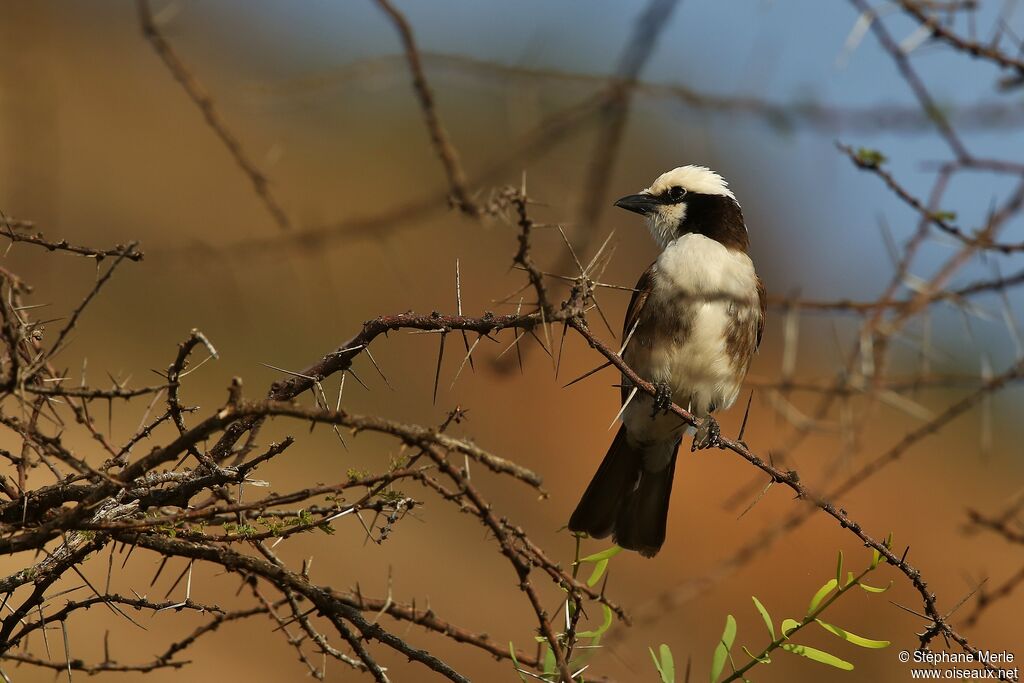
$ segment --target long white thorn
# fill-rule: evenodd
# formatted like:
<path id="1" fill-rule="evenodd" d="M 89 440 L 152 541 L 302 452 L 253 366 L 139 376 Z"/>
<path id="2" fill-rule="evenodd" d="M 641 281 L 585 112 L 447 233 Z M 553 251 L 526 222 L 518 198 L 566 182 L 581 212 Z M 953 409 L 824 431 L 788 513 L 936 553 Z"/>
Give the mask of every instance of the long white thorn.
<path id="1" fill-rule="evenodd" d="M 610 424 L 607 429 L 610 430 L 620 418 L 629 404 L 633 399 L 638 391 L 638 387 L 634 386 L 617 414 Z"/>

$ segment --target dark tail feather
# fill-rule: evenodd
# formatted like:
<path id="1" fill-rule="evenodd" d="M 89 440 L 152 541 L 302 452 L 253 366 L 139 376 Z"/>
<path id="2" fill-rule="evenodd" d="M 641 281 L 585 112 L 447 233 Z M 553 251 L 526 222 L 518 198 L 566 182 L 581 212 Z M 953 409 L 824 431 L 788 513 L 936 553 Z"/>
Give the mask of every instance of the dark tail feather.
<path id="1" fill-rule="evenodd" d="M 597 472 L 588 486 L 570 519 L 569 526 L 571 531 L 584 532 L 594 538 L 603 538 L 613 533 L 616 544 L 624 548 L 637 551 L 648 557 L 654 556 L 660 549 L 665 539 L 668 510 L 677 451 L 679 442 L 643 447 L 629 444 L 624 426 L 620 428 Z M 643 466 L 645 460 L 667 463 L 660 471 L 646 471 Z M 655 449 L 671 449 L 671 453 L 654 453 Z"/>
<path id="2" fill-rule="evenodd" d="M 672 452 L 665 467 L 655 472 L 642 470 L 636 488 L 630 491 L 621 506 L 615 523 L 614 534 L 615 540 L 621 547 L 637 551 L 647 557 L 652 557 L 659 551 L 665 540 L 668 514 L 675 465 L 679 441 L 672 444 L 661 444 L 653 448 L 671 448 Z"/>
<path id="3" fill-rule="evenodd" d="M 613 532 L 620 507 L 635 486 L 642 463 L 642 450 L 629 446 L 624 425 L 619 430 L 598 470 L 589 484 L 569 521 L 569 529 L 576 532 L 584 532 L 594 538 L 605 538 Z"/>

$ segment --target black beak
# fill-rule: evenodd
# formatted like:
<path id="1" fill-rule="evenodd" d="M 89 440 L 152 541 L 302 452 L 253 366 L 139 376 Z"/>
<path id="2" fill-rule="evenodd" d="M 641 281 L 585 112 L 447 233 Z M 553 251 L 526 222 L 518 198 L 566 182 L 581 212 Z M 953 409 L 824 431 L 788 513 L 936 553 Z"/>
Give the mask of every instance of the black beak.
<path id="1" fill-rule="evenodd" d="M 628 195 L 617 200 L 613 205 L 642 215 L 650 214 L 661 203 L 657 197 L 649 194 L 636 194 L 632 195 Z"/>

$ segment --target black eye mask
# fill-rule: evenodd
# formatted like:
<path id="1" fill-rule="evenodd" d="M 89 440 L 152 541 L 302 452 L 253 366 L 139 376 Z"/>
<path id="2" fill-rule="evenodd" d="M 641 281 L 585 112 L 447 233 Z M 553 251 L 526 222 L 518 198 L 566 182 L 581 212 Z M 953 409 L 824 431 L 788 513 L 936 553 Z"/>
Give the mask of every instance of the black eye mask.
<path id="1" fill-rule="evenodd" d="M 673 204 L 681 202 L 688 192 L 680 186 L 672 186 L 666 191 L 664 195 L 666 203 L 670 203 Z"/>

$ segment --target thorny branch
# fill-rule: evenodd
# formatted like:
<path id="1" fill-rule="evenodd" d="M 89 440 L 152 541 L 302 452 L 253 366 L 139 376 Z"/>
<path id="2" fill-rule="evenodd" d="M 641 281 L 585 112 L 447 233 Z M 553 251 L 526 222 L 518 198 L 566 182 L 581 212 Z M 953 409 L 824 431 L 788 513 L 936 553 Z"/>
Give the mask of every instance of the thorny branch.
<path id="1" fill-rule="evenodd" d="M 490 337 L 511 330 L 516 351 L 527 334 L 553 354 L 552 324 L 570 328 L 639 391 L 656 392 L 589 328 L 588 313 L 598 308 L 593 260 L 571 277 L 568 295 L 559 302 L 532 253 L 533 228 L 526 188 L 502 190 L 488 204 L 477 204 L 436 109 L 410 25 L 388 0 L 376 0 L 399 30 L 421 110 L 456 206 L 469 215 L 508 215 L 520 238 L 512 262 L 525 272 L 535 301 L 511 314 L 457 315 L 401 313 L 368 320 L 357 334 L 303 369 L 272 385 L 262 400 L 244 399 L 240 379 L 230 385 L 226 402 L 213 412 L 195 416 L 180 393 L 193 352 L 201 348 L 216 359 L 214 344 L 195 329 L 180 346 L 160 385 L 134 388 L 116 383 L 109 389 L 68 383 L 68 371 L 54 367 L 55 356 L 119 262 L 143 257 L 133 244 L 103 251 L 27 234 L 31 222 L 3 220 L 1 233 L 13 242 L 93 258 L 116 258 L 51 341 L 22 298 L 31 290 L 18 275 L 0 269 L 0 426 L 23 444 L 20 452 L 0 452 L 16 476 L 0 478 L 0 551 L 24 554 L 24 568 L 0 580 L 0 659 L 57 671 L 140 672 L 184 666 L 183 652 L 222 625 L 257 616 L 269 617 L 313 677 L 322 678 L 312 652 L 386 682 L 378 652 L 391 650 L 452 681 L 468 680 L 451 665 L 379 623 L 380 616 L 415 625 L 524 668 L 532 675 L 569 682 L 578 674 L 570 667 L 576 622 L 559 633 L 559 609 L 548 610 L 554 592 L 561 605 L 602 604 L 626 622 L 626 610 L 561 568 L 519 525 L 495 512 L 486 495 L 488 482 L 469 477 L 468 462 L 479 463 L 495 476 L 514 478 L 543 494 L 540 475 L 448 431 L 466 417 L 458 407 L 436 428 L 351 412 L 326 400 L 325 379 L 353 372 L 353 363 L 388 331 L 409 330 L 439 335 L 442 364 L 445 336 L 455 330 Z M 952 277 L 975 256 L 989 251 L 1012 257 L 1024 247 L 997 239 L 1004 225 L 1021 213 L 1024 182 L 1002 200 L 981 229 L 969 234 L 939 209 L 946 185 L 954 173 L 982 170 L 1021 178 L 1024 164 L 974 157 L 935 102 L 910 60 L 866 1 L 854 0 L 954 156 L 940 167 L 929 200 L 920 200 L 873 157 L 839 146 L 858 167 L 874 173 L 919 216 L 918 230 L 904 248 L 891 286 L 875 301 L 817 301 L 788 297 L 774 301 L 792 316 L 803 310 L 851 312 L 863 316 L 860 338 L 841 375 L 831 381 L 799 383 L 784 368 L 781 382 L 764 384 L 781 406 L 791 391 L 812 391 L 823 396 L 817 411 L 798 424 L 790 449 L 822 424 L 834 405 L 858 395 L 913 411 L 903 394 L 926 386 L 962 386 L 963 378 L 932 375 L 896 379 L 887 373 L 889 344 L 909 323 L 940 303 L 968 311 L 974 297 L 1006 291 L 1024 282 L 1021 272 L 951 288 Z M 477 631 L 441 618 L 429 607 L 337 589 L 313 580 L 308 562 L 293 570 L 274 548 L 300 533 L 331 533 L 338 524 L 360 524 L 370 542 L 381 544 L 412 510 L 431 504 L 451 504 L 486 528 L 493 546 L 510 566 L 556 667 L 545 675 L 543 657 L 504 648 Z M 763 458 L 740 441 L 723 438 L 719 444 L 810 505 L 800 507 L 777 528 L 729 561 L 734 569 L 819 510 L 897 569 L 920 596 L 925 624 L 920 647 L 942 636 L 972 655 L 979 651 L 940 609 L 920 570 L 835 502 L 944 426 L 1024 376 L 1024 360 L 1018 359 L 1001 372 L 969 380 L 970 390 L 821 495 L 784 465 L 786 452 Z M 273 418 L 304 424 L 328 424 L 349 434 L 376 433 L 400 444 L 402 456 L 383 469 L 291 491 L 242 496 L 267 484 L 253 477 L 264 464 L 285 456 L 296 440 L 259 445 L 260 427 Z M 147 663 L 120 663 L 109 656 L 92 665 L 70 655 L 68 629 L 91 606 L 102 606 L 132 622 L 123 608 L 153 612 L 190 611 L 209 620 Z M 288 227 L 287 218 L 206 95 L 159 32 L 144 0 L 139 1 L 139 15 L 144 34 L 231 152 L 280 226 Z M 116 546 L 128 561 L 135 551 L 187 562 L 172 591 L 184 580 L 184 600 L 173 601 L 121 594 L 111 587 Z M 534 151 L 563 135 L 593 111 L 613 112 L 607 134 L 616 140 L 624 123 L 625 102 L 649 50 L 625 60 L 619 77 L 595 98 L 544 123 L 524 146 Z M 215 565 L 240 576 L 256 605 L 233 611 L 192 598 L 195 563 Z M 1020 60 L 1001 50 L 961 36 L 926 13 L 926 4 L 907 1 L 899 5 L 949 47 L 1020 73 Z M 956 241 L 957 250 L 935 274 L 899 297 L 915 256 L 932 227 Z M 98 426 L 91 405 L 150 399 L 137 432 L 119 443 Z M 28 635 L 59 625 L 64 637 L 65 660 L 28 651 Z M 991 518 L 972 511 L 971 522 L 1017 545 L 1024 541 L 1011 513 Z M 965 626 L 1024 581 L 1024 569 L 991 590 L 981 590 Z M 98 444 L 104 460 L 80 453 L 64 429 L 74 423 Z M 104 588 L 87 580 L 79 567 L 102 562 L 101 551 L 110 548 Z M 55 604 L 68 580 L 77 577 L 92 594 Z M 647 15 L 667 16 L 674 2 L 654 2 Z M 411 497 L 396 486 L 420 486 L 426 500 Z M 690 425 L 696 418 L 675 404 L 670 410 Z M 39 464 L 55 479 L 51 484 L 37 481 Z M 653 39 L 641 21 L 637 39 Z M 145 440 L 153 445 L 145 454 L 133 452 Z M 309 391 L 316 407 L 297 403 Z M 603 188 L 607 178 L 594 175 L 594 187 Z M 481 177 L 498 174 L 500 163 Z M 368 527 L 360 513 L 374 515 Z"/>
<path id="2" fill-rule="evenodd" d="M 351 595 L 347 598 L 273 562 L 244 555 L 219 544 L 256 543 L 328 526 L 335 520 L 369 509 L 401 513 L 412 501 L 382 494 L 400 480 L 418 481 L 481 520 L 488 527 L 516 573 L 564 680 L 572 678 L 561 642 L 530 575 L 533 567 L 540 566 L 560 585 L 579 597 L 602 600 L 551 564 L 527 538 L 494 515 L 480 491 L 446 455 L 453 452 L 472 458 L 499 474 L 512 476 L 536 487 L 541 483 L 535 474 L 463 440 L 444 434 L 450 418 L 441 429 L 423 428 L 327 407 L 303 408 L 292 401 L 307 390 L 315 394 L 326 377 L 351 369 L 352 362 L 384 331 L 404 329 L 441 332 L 465 330 L 487 335 L 508 329 L 528 332 L 556 321 L 568 325 L 617 368 L 630 383 L 653 395 L 656 388 L 634 373 L 617 354 L 590 331 L 585 315 L 592 303 L 593 283 L 583 274 L 558 309 L 550 305 L 525 314 L 465 316 L 400 314 L 368 320 L 361 332 L 305 370 L 275 384 L 264 401 L 244 401 L 239 383 L 232 387 L 227 403 L 211 416 L 189 427 L 177 416 L 177 437 L 133 461 L 109 463 L 122 471 L 113 479 L 75 460 L 61 442 L 33 427 L 31 440 L 65 462 L 78 465 L 72 480 L 25 495 L 17 493 L 0 507 L 0 519 L 11 520 L 3 545 L 9 552 L 41 547 L 68 534 L 86 539 L 47 556 L 62 557 L 0 581 L 9 598 L 17 588 L 34 582 L 36 589 L 4 620 L 1 634 L 10 642 L 15 628 L 33 610 L 47 603 L 44 593 L 64 572 L 110 542 L 117 541 L 169 556 L 214 563 L 306 598 L 351 646 L 356 634 L 395 649 L 452 680 L 465 680 L 448 665 L 361 618 Z M 245 483 L 258 466 L 284 452 L 288 444 L 277 445 L 246 461 L 246 454 L 229 469 L 219 465 L 240 437 L 271 416 L 327 423 L 355 432 L 372 431 L 393 436 L 415 453 L 407 463 L 384 474 L 285 494 L 272 494 L 243 504 L 225 491 L 224 484 Z M 931 624 L 921 637 L 923 647 L 938 633 L 958 642 L 968 653 L 977 651 L 940 611 L 919 570 L 867 532 L 843 510 L 808 489 L 793 472 L 774 467 L 739 442 L 723 439 L 721 444 L 820 509 L 899 569 L 919 592 Z M 1020 377 L 1024 367 L 1020 362 L 905 440 L 912 444 L 982 397 Z M 169 414 L 180 408 L 178 388 L 187 356 L 199 344 L 214 349 L 201 333 L 193 332 L 181 348 L 167 375 Z M 132 516 L 184 505 L 203 490 L 221 492 L 200 507 L 136 519 Z M 161 474 L 157 469 L 194 450 L 199 455 L 195 469 Z M 381 681 L 386 676 L 365 648 L 353 646 L 353 658 Z M 527 240 L 521 241 L 518 262 L 540 283 Z M 488 649 L 487 643 L 456 626 L 443 631 L 459 641 Z M 511 192 L 520 230 L 528 233 L 525 198 Z M 283 506 L 319 499 L 328 503 L 288 517 Z M 342 503 L 337 495 L 356 487 L 368 491 L 354 503 Z M 673 405 L 672 411 L 691 425 L 696 419 L 682 408 Z M 223 436 L 204 453 L 197 449 L 218 432 Z M 46 510 L 73 501 L 79 505 L 53 515 Z M 93 513 L 116 500 L 119 513 Z M 205 525 L 223 526 L 224 534 L 210 536 Z M 897 457 L 907 447 L 900 445 L 880 461 Z M 440 484 L 431 470 L 450 481 L 454 488 Z M 869 466 L 855 482 L 869 478 L 873 466 Z M 411 619 L 438 630 L 437 622 Z M 431 465 L 413 467 L 422 457 Z M 173 528 L 174 536 L 155 532 Z"/>
<path id="3" fill-rule="evenodd" d="M 437 115 L 433 93 L 425 77 L 416 43 L 410 25 L 402 13 L 397 10 L 389 0 L 375 0 L 393 22 L 399 33 L 413 79 L 413 87 L 419 102 L 435 151 L 443 164 L 451 191 L 453 204 L 460 210 L 471 216 L 477 216 L 479 210 L 469 193 L 465 174 L 458 159 L 458 155 Z"/>
<path id="4" fill-rule="evenodd" d="M 860 432 L 870 423 L 871 407 L 880 403 L 927 422 L 840 483 L 825 496 L 832 501 L 869 479 L 907 451 L 916 441 L 945 427 L 947 419 L 978 405 L 987 413 L 991 411 L 990 389 L 1019 381 L 1024 348 L 1006 293 L 1022 283 L 1020 272 L 1005 276 L 993 267 L 993 277 L 955 288 L 948 284 L 977 257 L 998 253 L 1009 257 L 1019 253 L 1019 244 L 998 241 L 997 236 L 1010 222 L 1020 219 L 1024 189 L 1024 166 L 1016 159 L 982 158 L 970 152 L 944 111 L 939 109 L 911 59 L 910 51 L 898 44 L 875 9 L 863 0 L 850 0 L 860 14 L 857 27 L 870 28 L 918 100 L 923 115 L 931 120 L 954 158 L 937 164 L 935 179 L 927 201 L 921 201 L 882 167 L 886 156 L 873 149 L 838 146 L 860 168 L 879 175 L 893 194 L 918 214 L 918 228 L 899 252 L 887 232 L 896 273 L 882 295 L 869 301 L 803 299 L 797 296 L 774 297 L 772 303 L 786 312 L 784 360 L 795 347 L 801 311 L 850 313 L 860 317 L 860 325 L 846 362 L 834 378 L 808 383 L 795 382 L 784 362 L 781 380 L 759 381 L 779 415 L 794 427 L 793 437 L 782 448 L 771 451 L 774 463 L 785 463 L 793 451 L 811 434 L 836 433 L 843 441 L 843 453 L 835 462 L 847 462 L 861 451 Z M 929 369 L 937 352 L 929 335 L 931 315 L 936 304 L 944 304 L 965 319 L 991 317 L 974 298 L 993 294 L 1002 309 L 1000 314 L 1017 349 L 1017 361 L 999 375 L 992 375 L 983 361 L 981 377 L 975 376 L 967 386 L 978 389 L 937 415 L 924 408 L 912 397 L 924 387 L 963 387 L 962 379 L 935 374 Z M 800 510 L 779 524 L 771 524 L 753 541 L 744 545 L 705 576 L 687 580 L 634 611 L 638 623 L 648 623 L 684 604 L 755 559 L 780 538 L 798 528 L 808 515 Z M 952 178 L 960 173 L 988 173 L 1002 175 L 1015 183 L 1013 189 L 996 204 L 981 228 L 971 234 L 954 225 L 955 217 L 941 206 Z M 926 280 L 915 277 L 911 271 L 924 245 L 930 241 L 933 227 L 956 241 L 954 252 Z M 894 340 L 917 347 L 921 371 L 912 378 L 896 378 L 888 371 Z M 764 487 L 758 478 L 732 496 L 727 506 L 737 509 Z M 820 397 L 810 413 L 797 409 L 789 395 L 808 390 Z M 944 631 L 940 623 L 933 621 L 921 636 L 923 646 Z M 863 397 L 869 404 L 854 419 L 852 398 Z M 963 3 L 962 10 L 972 11 L 972 3 Z M 1000 33 L 998 28 L 991 44 L 997 45 Z M 985 430 L 981 436 L 981 451 L 985 450 Z M 984 601 L 985 589 L 979 589 L 979 601 Z M 924 331 L 909 329 L 914 322 Z M 977 620 L 968 616 L 965 627 Z"/>
<path id="5" fill-rule="evenodd" d="M 42 551 L 45 558 L 0 581 L 10 615 L 0 621 L 0 658 L 57 670 L 142 672 L 185 665 L 179 653 L 228 619 L 218 607 L 201 605 L 191 598 L 193 561 L 213 563 L 280 591 L 277 608 L 257 590 L 259 606 L 244 615 L 271 614 L 314 677 L 323 676 L 307 656 L 303 642 L 286 624 L 294 621 L 316 650 L 385 681 L 387 675 L 365 643 L 376 641 L 454 681 L 468 680 L 450 665 L 361 615 L 371 609 L 420 626 L 503 659 L 512 656 L 482 635 L 442 619 L 433 612 L 389 600 L 384 606 L 355 592 L 340 593 L 312 581 L 307 572 L 290 572 L 263 542 L 280 543 L 297 534 L 329 530 L 341 519 L 358 520 L 362 511 L 386 517 L 383 526 L 368 526 L 369 538 L 379 544 L 419 502 L 394 489 L 403 482 L 416 483 L 484 523 L 514 570 L 519 587 L 527 596 L 565 681 L 573 677 L 541 591 L 550 581 L 579 600 L 602 602 L 624 619 L 625 611 L 551 562 L 523 531 L 494 512 L 478 483 L 471 482 L 466 471 L 450 462 L 452 454 L 475 461 L 498 475 L 514 477 L 540 491 L 540 476 L 471 442 L 446 433 L 448 427 L 464 418 L 458 409 L 438 428 L 409 425 L 375 416 L 361 416 L 326 404 L 321 383 L 333 374 L 351 371 L 352 362 L 380 335 L 392 330 L 465 330 L 487 336 L 505 329 L 531 329 L 544 321 L 543 311 L 509 316 L 418 315 L 407 313 L 367 321 L 360 333 L 301 372 L 273 385 L 264 401 L 245 401 L 238 381 L 230 388 L 228 401 L 214 413 L 190 424 L 180 393 L 194 349 L 205 348 L 211 359 L 218 355 L 211 341 L 194 329 L 166 371 L 164 385 L 135 389 L 119 385 L 113 390 L 63 384 L 67 375 L 51 366 L 50 357 L 114 269 L 109 269 L 91 290 L 51 346 L 28 318 L 20 290 L 7 278 L 8 295 L 2 300 L 8 375 L 4 397 L 22 406 L 31 396 L 53 416 L 52 425 L 37 418 L 44 414 L 37 408 L 28 420 L 3 414 L 1 422 L 27 444 L 21 455 L 10 458 L 20 473 L 16 485 L 3 487 L 8 500 L 0 503 L 4 552 Z M 259 486 L 254 471 L 288 451 L 292 438 L 259 450 L 252 441 L 262 422 L 273 417 L 334 425 L 351 433 L 376 432 L 396 439 L 410 455 L 384 472 L 242 501 L 241 486 Z M 121 613 L 120 604 L 156 612 L 171 609 L 215 613 L 208 627 L 149 663 L 121 663 L 109 657 L 96 665 L 73 659 L 61 661 L 15 651 L 33 632 L 53 623 L 65 624 L 96 603 Z M 127 598 L 89 584 L 96 596 L 52 608 L 57 583 L 114 543 L 189 560 L 185 600 L 171 603 Z M 139 456 L 131 453 L 139 435 L 118 446 L 99 434 L 87 406 L 98 401 L 131 400 L 149 396 L 166 401 L 167 412 L 145 419 L 137 434 L 158 444 Z M 98 468 L 77 456 L 60 431 L 62 405 L 73 412 L 75 420 L 103 439 L 110 457 Z M 59 480 L 54 484 L 31 487 L 30 467 L 41 461 L 49 464 Z M 317 622 L 326 622 L 352 651 L 349 655 L 330 643 Z M 318 400 L 316 408 L 301 407 L 293 400 L 309 390 Z M 519 651 L 517 665 L 538 669 L 538 657 Z M 263 559 L 244 553 L 248 545 L 258 549 Z M 52 460 L 66 464 L 72 471 L 65 476 Z M 251 437 L 239 451 L 234 447 L 247 432 Z M 192 466 L 180 468 L 186 455 L 193 455 Z M 291 619 L 280 616 L 281 605 L 292 612 Z M 173 434 L 160 429 L 164 422 L 174 426 Z M 315 611 L 302 607 L 297 600 L 309 601 Z M 234 455 L 231 467 L 220 464 Z"/>
<path id="6" fill-rule="evenodd" d="M 916 0 L 899 0 L 898 4 L 908 14 L 915 18 L 921 25 L 929 30 L 933 39 L 942 41 L 958 52 L 980 59 L 987 60 L 1001 67 L 1015 72 L 1015 81 L 1024 83 L 1024 60 L 1000 48 L 997 39 L 987 44 L 955 33 L 936 15 L 927 13 L 927 4 Z"/>
<path id="7" fill-rule="evenodd" d="M 290 219 L 274 195 L 268 179 L 251 160 L 238 139 L 225 122 L 214 101 L 181 59 L 155 23 L 148 0 L 137 0 L 138 14 L 141 31 L 177 82 L 181 85 L 190 99 L 199 109 L 208 125 L 231 155 L 239 169 L 247 176 L 255 192 L 278 227 L 284 230 L 292 228 Z"/>

